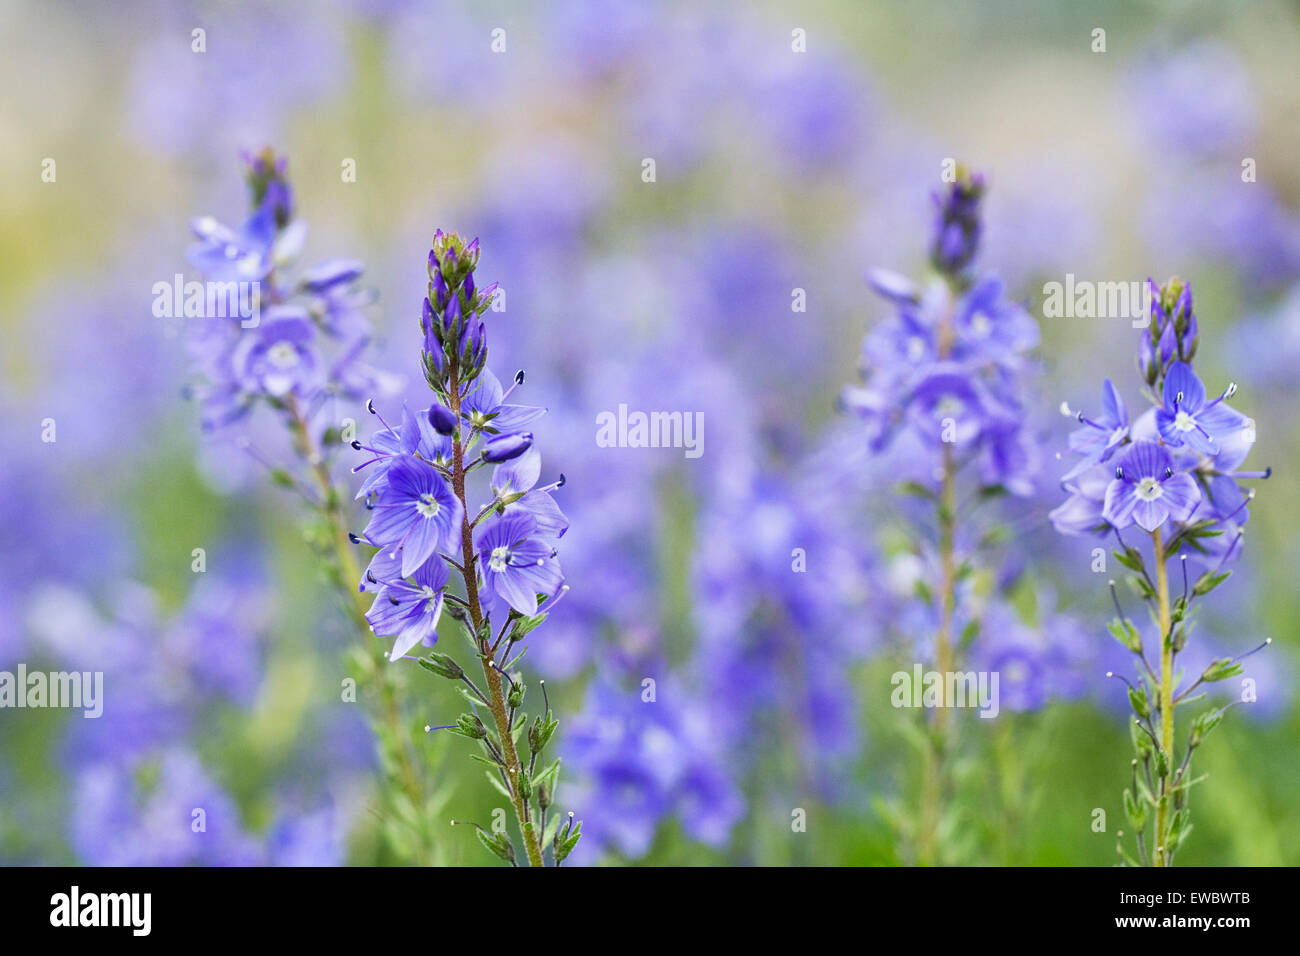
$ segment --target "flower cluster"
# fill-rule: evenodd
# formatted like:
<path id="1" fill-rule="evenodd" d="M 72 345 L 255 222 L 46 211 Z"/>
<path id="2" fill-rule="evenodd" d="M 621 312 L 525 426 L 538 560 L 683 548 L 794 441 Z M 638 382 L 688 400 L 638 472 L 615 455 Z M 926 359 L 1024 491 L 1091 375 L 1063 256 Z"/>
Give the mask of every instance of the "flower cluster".
<path id="1" fill-rule="evenodd" d="M 970 276 L 966 272 L 977 251 L 980 234 L 979 204 L 985 190 L 981 177 L 962 177 L 936 199 L 938 214 L 931 256 L 940 276 L 923 288 L 890 271 L 872 270 L 869 284 L 897 310 L 894 315 L 868 333 L 861 350 L 865 384 L 844 390 L 843 406 L 866 422 L 872 450 L 884 450 L 903 430 L 929 450 L 948 446 L 961 456 L 961 464 L 976 463 L 984 486 L 999 486 L 1016 495 L 1029 495 L 1038 463 L 1036 449 L 1024 426 L 1023 393 L 1028 351 L 1038 344 L 1038 327 L 1024 307 L 1006 298 L 1002 281 L 994 275 Z M 937 485 L 929 468 L 917 476 L 926 485 Z"/>
<path id="2" fill-rule="evenodd" d="M 275 780 L 283 798 L 268 829 L 251 826 L 248 812 L 219 782 L 224 768 L 192 742 L 202 728 L 248 719 L 263 683 L 265 635 L 270 625 L 270 598 L 258 560 L 243 546 L 239 568 L 200 575 L 187 603 L 172 616 L 164 613 L 154 592 L 134 582 L 118 582 L 103 608 L 78 589 L 64 584 L 41 587 L 32 600 L 29 623 L 37 646 L 64 667 L 87 673 L 101 672 L 113 696 L 95 719 L 70 723 L 60 750 L 71 781 L 67 794 L 71 846 L 81 864 L 94 866 L 271 865 L 300 862 L 310 865 L 340 865 L 344 860 L 349 807 L 336 805 L 329 791 L 341 788 L 355 768 L 334 763 L 309 792 L 299 792 L 290 775 Z M 305 824 L 318 828 L 310 837 L 301 829 Z M 88 632 L 97 635 L 93 643 L 79 639 Z"/>
<path id="3" fill-rule="evenodd" d="M 371 297 L 356 285 L 363 267 L 352 259 L 333 260 L 289 278 L 286 270 L 301 249 L 307 228 L 297 214 L 285 160 L 268 150 L 244 159 L 253 212 L 238 231 L 205 216 L 192 223 L 197 239 L 188 256 L 208 282 L 192 300 L 187 293 L 186 311 L 205 318 L 190 344 L 204 382 L 199 390 L 205 431 L 217 430 L 245 418 L 255 406 L 264 405 L 274 413 L 258 420 L 280 430 L 270 438 L 286 448 L 257 450 L 248 436 L 254 422 L 241 422 L 237 443 L 268 470 L 273 483 L 297 491 L 312 512 L 304 530 L 337 597 L 344 599 L 351 623 L 371 646 L 355 659 L 357 680 L 375 692 L 366 697 L 378 703 L 369 711 L 386 777 L 382 792 L 386 843 L 403 861 L 429 862 L 439 855 L 430 835 L 431 816 L 437 803 L 429 791 L 430 770 L 416 760 L 405 731 L 406 717 L 366 617 L 367 597 L 353 587 L 360 574 L 348 528 L 352 523 L 347 491 L 333 467 L 353 428 L 353 409 L 367 393 L 388 389 L 390 382 L 362 361 L 371 337 L 366 311 Z M 408 593 L 393 587 L 388 593 L 405 613 L 424 606 L 415 596 L 435 593 L 442 581 L 427 576 L 433 569 L 422 571 Z M 375 513 L 375 534 L 389 540 L 384 530 L 414 531 L 389 507 Z M 420 540 L 412 542 L 406 558 L 422 549 L 427 556 L 441 541 L 422 527 Z M 419 495 L 435 486 L 408 487 L 386 469 L 376 479 Z M 438 527 L 447 532 L 451 515 L 444 514 Z M 417 473 L 408 480 L 418 484 L 424 477 Z M 433 599 L 431 620 L 441 604 Z M 429 511 L 438 503 L 421 500 Z"/>
<path id="4" fill-rule="evenodd" d="M 1031 351 L 1039 342 L 1038 324 L 1023 306 L 1007 298 L 1001 279 L 974 267 L 983 234 L 982 205 L 988 189 L 983 177 L 958 168 L 955 179 L 936 195 L 929 261 L 938 274 L 924 287 L 893 273 L 877 270 L 869 274 L 871 287 L 893 305 L 894 313 L 866 336 L 862 348 L 864 384 L 845 389 L 841 404 L 864 422 L 870 455 L 889 459 L 880 472 L 897 483 L 899 495 L 890 505 L 907 522 L 885 546 L 891 585 L 901 599 L 889 625 L 932 670 L 951 675 L 969 661 L 1006 671 L 1009 711 L 1041 707 L 1048 695 L 1071 696 L 1079 692 L 1068 672 L 1079 660 L 1077 641 L 1053 645 L 1051 637 L 1070 634 L 1070 621 L 1046 606 L 1033 627 L 1012 610 L 1025 567 L 1012 559 L 997 565 L 998 545 L 1010 537 L 1006 524 L 976 509 L 1007 494 L 1023 500 L 1034 494 L 1040 455 L 1029 414 Z M 901 805 L 893 815 L 911 844 L 910 857 L 921 862 L 951 861 L 952 850 L 936 834 L 955 825 L 952 768 L 962 732 L 942 698 L 930 717 L 915 821 Z M 1060 666 L 1067 672 L 1047 681 L 1043 675 Z"/>
<path id="5" fill-rule="evenodd" d="M 569 524 L 552 495 L 565 478 L 540 486 L 542 461 L 529 426 L 546 410 L 509 401 L 525 377 L 521 370 L 507 389 L 487 367 L 487 337 L 482 315 L 490 308 L 495 285 L 480 289 L 474 282 L 480 244 L 438 230 L 427 260 L 428 290 L 420 315 L 423 373 L 436 401 L 414 414 L 404 406 L 397 425 L 391 425 L 369 404 L 382 426 L 366 441 L 353 441 L 353 447 L 369 456 L 353 470 L 366 472 L 357 497 L 364 500 L 371 516 L 362 536 L 353 538 L 377 548 L 358 585 L 375 596 L 366 618 L 375 634 L 395 639 L 388 660 L 402 660 L 418 645 L 433 646 L 445 608 L 459 621 L 483 667 L 487 689 L 482 691 L 447 653 L 417 659 L 429 671 L 467 684 L 471 701 L 491 710 L 495 731 L 470 712 L 447 728 L 480 742 L 499 774 L 501 789 L 515 806 L 529 863 L 540 866 L 547 833 L 546 816 L 559 764 L 539 772 L 537 758 L 557 726 L 548 708 L 527 733 L 531 759 L 525 768 L 517 754 L 515 740 L 524 718 L 516 713 L 524 698 L 523 680 L 511 675 L 515 645 L 542 622 L 566 588 L 555 548 Z M 467 479 L 490 468 L 490 501 L 471 514 L 466 491 Z M 558 816 L 549 835 L 557 865 L 575 847 L 581 829 L 560 829 Z M 479 828 L 479 837 L 494 854 L 514 864 L 515 848 L 505 835 Z M 452 569 L 459 573 L 459 593 L 451 588 Z"/>
<path id="6" fill-rule="evenodd" d="M 1110 632 L 1133 655 L 1137 682 L 1127 681 L 1134 752 L 1132 784 L 1124 793 L 1125 812 L 1135 831 L 1137 857 L 1118 846 L 1124 863 L 1169 866 L 1191 827 L 1187 797 L 1192 782 L 1189 771 L 1192 754 L 1228 708 L 1210 709 L 1195 719 L 1180 756 L 1175 748 L 1175 710 L 1202 684 L 1225 680 L 1241 674 L 1240 658 L 1215 658 L 1189 686 L 1182 686 L 1176 664 L 1189 639 L 1194 602 L 1220 585 L 1232 573 L 1223 567 L 1239 554 L 1254 489 L 1244 489 L 1241 481 L 1268 478 L 1272 470 L 1250 472 L 1241 469 L 1255 439 L 1254 421 L 1227 404 L 1237 391 L 1235 383 L 1211 399 L 1192 365 L 1200 339 L 1190 285 L 1176 278 L 1151 290 L 1151 319 L 1139 342 L 1137 365 L 1148 407 L 1132 420 L 1123 398 L 1109 379 L 1104 383 L 1101 414 L 1090 417 L 1063 404 L 1062 411 L 1080 423 L 1069 437 L 1069 451 L 1078 459 L 1062 479 L 1068 498 L 1050 514 L 1057 531 L 1068 534 L 1114 534 L 1119 546 L 1114 555 L 1131 573 L 1135 589 L 1149 605 L 1157 630 L 1155 663 L 1147 656 L 1150 641 L 1123 611 L 1112 581 L 1111 589 L 1117 614 Z M 1123 536 L 1134 527 L 1149 537 L 1148 547 L 1137 547 Z M 1181 572 L 1181 594 L 1171 583 L 1170 562 L 1176 555 Z M 1145 838 L 1151 822 L 1151 844 Z"/>
<path id="7" fill-rule="evenodd" d="M 675 815 L 691 837 L 716 848 L 724 848 L 745 809 L 745 800 L 724 766 L 725 757 L 706 703 L 687 693 L 673 679 L 658 686 L 656 700 L 648 701 L 639 693 L 631 693 L 602 677 L 592 684 L 565 747 L 565 758 L 583 770 L 578 792 L 589 810 L 586 823 L 593 845 L 584 849 L 588 854 L 611 849 L 633 860 L 649 852 L 662 819 Z"/>
<path id="8" fill-rule="evenodd" d="M 187 257 L 206 281 L 201 308 L 186 303 L 186 317 L 202 319 L 191 342 L 192 357 L 203 381 L 199 387 L 204 428 L 217 429 L 243 417 L 260 402 L 309 419 L 329 397 L 355 399 L 376 389 L 380 376 L 363 359 L 372 334 L 366 311 L 372 295 L 356 286 L 364 267 L 354 259 L 332 259 L 288 278 L 284 273 L 298 257 L 306 239 L 307 223 L 295 217 L 294 192 L 287 178 L 287 161 L 268 150 L 244 158 L 253 211 L 238 230 L 205 215 L 190 223 L 196 239 Z"/>
<path id="9" fill-rule="evenodd" d="M 1109 379 L 1104 382 L 1100 413 L 1091 416 L 1063 405 L 1062 412 L 1080 423 L 1069 435 L 1069 452 L 1077 459 L 1062 479 L 1068 498 L 1050 514 L 1055 528 L 1065 534 L 1121 534 L 1133 525 L 1148 533 L 1164 528 L 1168 547 L 1185 540 L 1192 554 L 1225 562 L 1237 554 L 1253 493 L 1239 483 L 1244 480 L 1266 478 L 1270 472 L 1241 470 L 1256 436 L 1253 421 L 1227 404 L 1238 388 L 1231 382 L 1220 395 L 1211 399 L 1191 363 L 1200 340 L 1190 287 L 1175 278 L 1160 289 L 1151 283 L 1151 322 L 1139 341 L 1138 367 L 1149 406 L 1132 419 L 1122 395 Z"/>

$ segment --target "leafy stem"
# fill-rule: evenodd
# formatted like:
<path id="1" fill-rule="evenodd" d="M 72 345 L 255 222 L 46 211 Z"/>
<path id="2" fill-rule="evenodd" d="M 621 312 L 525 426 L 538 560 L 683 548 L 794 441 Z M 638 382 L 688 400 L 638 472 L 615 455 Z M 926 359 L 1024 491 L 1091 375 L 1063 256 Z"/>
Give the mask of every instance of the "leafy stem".
<path id="1" fill-rule="evenodd" d="M 1158 526 L 1152 533 L 1156 579 L 1156 601 L 1161 644 L 1159 707 L 1161 718 L 1160 747 L 1165 757 L 1160 783 L 1162 791 L 1158 794 L 1155 839 L 1155 865 L 1159 867 L 1171 865 L 1173 848 L 1170 844 L 1171 805 L 1172 797 L 1170 782 L 1173 769 L 1174 716 L 1174 657 L 1166 555 L 1161 530 Z"/>
<path id="2" fill-rule="evenodd" d="M 312 437 L 307 421 L 292 394 L 285 405 L 289 425 L 297 451 L 308 464 L 320 497 L 319 510 L 329 526 L 332 549 L 341 587 L 348 593 L 347 610 L 371 650 L 373 678 L 380 695 L 380 720 L 384 729 L 381 736 L 390 742 L 393 753 L 397 782 L 415 808 L 425 807 L 424 788 L 410 751 L 405 742 L 407 737 L 393 683 L 387 674 L 382 641 L 375 635 L 366 618 L 365 595 L 355 587 L 361 576 L 348 530 L 342 495 L 334 484 L 324 456 Z M 419 828 L 420 856 L 424 855 L 429 842 L 429 835 L 422 821 Z"/>
<path id="3" fill-rule="evenodd" d="M 460 429 L 453 434 L 452 490 L 462 505 L 461 539 L 463 564 L 460 569 L 464 583 L 468 610 L 487 687 L 488 706 L 492 714 L 501 746 L 507 788 L 517 816 L 530 866 L 538 867 L 544 866 L 540 837 L 533 824 L 521 782 L 522 769 L 514 740 L 514 728 L 507 710 L 501 677 L 494 660 L 494 648 L 483 634 L 484 616 L 479 595 L 473 541 L 473 529 L 466 499 L 464 449 Z M 448 397 L 453 415 L 459 422 L 461 400 L 458 361 L 453 357 L 450 363 Z"/>

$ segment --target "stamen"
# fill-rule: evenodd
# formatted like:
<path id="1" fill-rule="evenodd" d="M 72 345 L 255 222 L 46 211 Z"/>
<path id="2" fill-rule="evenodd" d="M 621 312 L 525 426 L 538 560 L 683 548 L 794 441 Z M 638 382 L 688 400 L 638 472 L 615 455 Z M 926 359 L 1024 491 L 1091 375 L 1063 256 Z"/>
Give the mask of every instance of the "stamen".
<path id="1" fill-rule="evenodd" d="M 1113 604 L 1119 617 L 1122 621 L 1126 619 L 1118 599 L 1116 585 L 1115 581 L 1112 579 L 1108 581 L 1108 587 L 1112 598 Z"/>
<path id="2" fill-rule="evenodd" d="M 367 401 L 367 409 L 378 418 L 383 426 L 389 431 L 395 433 L 395 429 L 392 428 L 374 406 L 373 398 Z"/>
<path id="3" fill-rule="evenodd" d="M 1271 637 L 1264 640 L 1264 642 L 1251 650 L 1240 655 L 1234 659 L 1234 663 L 1243 660 L 1248 657 L 1269 646 L 1273 642 Z"/>
<path id="4" fill-rule="evenodd" d="M 1137 693 L 1137 688 L 1126 678 L 1121 675 L 1118 675 L 1111 671 L 1107 671 L 1105 675 L 1106 677 L 1120 680 L 1127 685 L 1132 692 Z"/>
<path id="5" fill-rule="evenodd" d="M 520 369 L 515 375 L 513 384 L 502 394 L 502 402 L 506 401 L 516 388 L 524 383 L 525 377 L 524 370 Z"/>
<path id="6" fill-rule="evenodd" d="M 570 590 L 570 585 L 564 584 L 557 593 L 545 602 L 548 613 Z"/>

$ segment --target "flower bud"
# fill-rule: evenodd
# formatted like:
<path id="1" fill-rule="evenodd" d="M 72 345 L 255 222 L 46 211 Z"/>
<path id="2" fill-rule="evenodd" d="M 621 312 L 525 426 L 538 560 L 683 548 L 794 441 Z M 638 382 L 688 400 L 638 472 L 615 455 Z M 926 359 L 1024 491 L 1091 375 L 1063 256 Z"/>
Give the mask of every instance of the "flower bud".
<path id="1" fill-rule="evenodd" d="M 439 434 L 450 435 L 456 428 L 458 424 L 457 416 L 447 407 L 439 403 L 434 403 L 428 410 L 427 417 L 430 424 Z"/>
<path id="2" fill-rule="evenodd" d="M 487 442 L 482 454 L 484 460 L 491 463 L 498 463 L 511 460 L 523 454 L 533 443 L 533 433 L 520 433 L 500 436 L 492 439 Z"/>

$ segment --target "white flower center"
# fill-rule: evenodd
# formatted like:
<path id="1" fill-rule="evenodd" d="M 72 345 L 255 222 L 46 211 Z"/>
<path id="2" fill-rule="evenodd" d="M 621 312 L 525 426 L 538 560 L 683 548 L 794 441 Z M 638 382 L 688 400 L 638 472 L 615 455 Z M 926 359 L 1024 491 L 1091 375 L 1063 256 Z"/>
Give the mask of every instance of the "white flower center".
<path id="1" fill-rule="evenodd" d="M 1143 501 L 1150 502 L 1159 498 L 1163 493 L 1163 489 L 1159 482 L 1153 477 L 1144 477 L 1137 482 L 1135 491 L 1138 497 Z"/>
<path id="2" fill-rule="evenodd" d="M 1185 432 L 1191 431 L 1196 427 L 1195 422 L 1191 415 L 1181 410 L 1176 414 L 1173 424 L 1178 431 Z"/>
<path id="3" fill-rule="evenodd" d="M 422 586 L 421 594 L 426 603 L 425 608 L 426 613 L 432 613 L 436 610 L 438 598 L 438 592 L 428 585 Z"/>
<path id="4" fill-rule="evenodd" d="M 508 566 L 510 558 L 510 552 L 508 548 L 504 546 L 499 546 L 494 548 L 489 557 L 489 565 L 490 569 L 496 572 L 504 572 Z"/>
<path id="5" fill-rule="evenodd" d="M 988 336 L 991 330 L 992 326 L 990 319 L 985 313 L 980 312 L 975 314 L 972 319 L 971 326 L 972 330 L 977 337 L 983 338 Z"/>
<path id="6" fill-rule="evenodd" d="M 415 505 L 417 510 L 423 517 L 428 519 L 436 517 L 440 510 L 440 504 L 432 493 L 423 493 Z"/>
<path id="7" fill-rule="evenodd" d="M 274 344 L 267 351 L 267 359 L 275 367 L 282 370 L 292 368 L 298 364 L 298 358 L 297 351 L 290 342 L 281 341 Z"/>
<path id="8" fill-rule="evenodd" d="M 910 362 L 918 362 L 923 358 L 925 350 L 925 343 L 920 337 L 912 336 L 907 340 L 907 356 Z"/>

